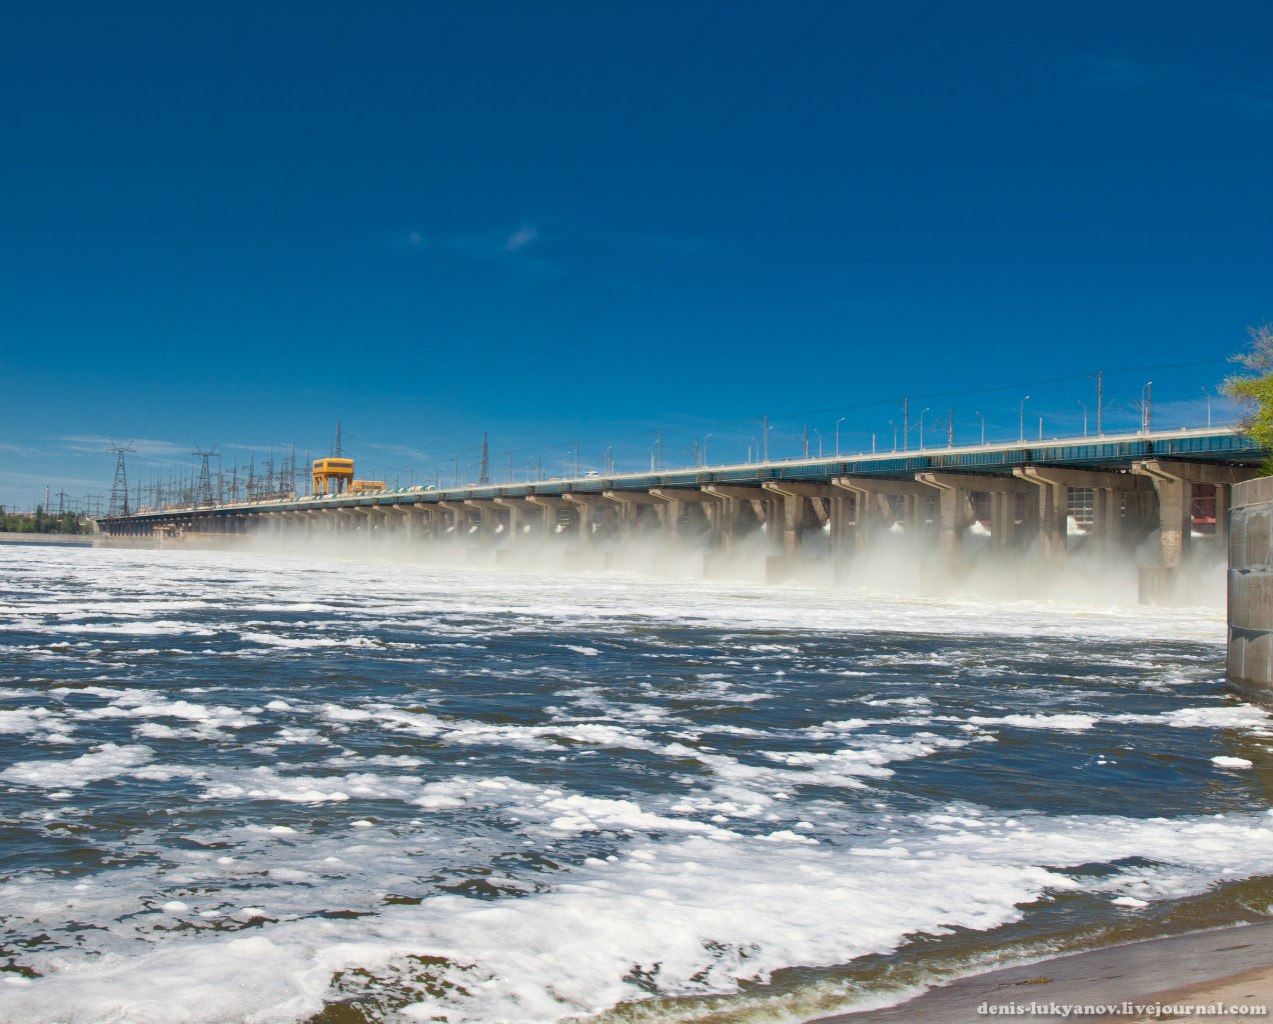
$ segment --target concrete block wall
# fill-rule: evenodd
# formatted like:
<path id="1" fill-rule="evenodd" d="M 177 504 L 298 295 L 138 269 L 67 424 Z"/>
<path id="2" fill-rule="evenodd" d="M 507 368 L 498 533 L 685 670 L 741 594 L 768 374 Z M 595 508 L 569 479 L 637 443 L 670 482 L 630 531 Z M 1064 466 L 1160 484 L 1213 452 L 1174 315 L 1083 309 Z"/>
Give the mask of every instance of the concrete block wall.
<path id="1" fill-rule="evenodd" d="M 1228 589 L 1228 676 L 1235 684 L 1246 688 L 1273 692 L 1273 538 L 1273 477 L 1261 477 L 1233 486 L 1230 518 Z"/>

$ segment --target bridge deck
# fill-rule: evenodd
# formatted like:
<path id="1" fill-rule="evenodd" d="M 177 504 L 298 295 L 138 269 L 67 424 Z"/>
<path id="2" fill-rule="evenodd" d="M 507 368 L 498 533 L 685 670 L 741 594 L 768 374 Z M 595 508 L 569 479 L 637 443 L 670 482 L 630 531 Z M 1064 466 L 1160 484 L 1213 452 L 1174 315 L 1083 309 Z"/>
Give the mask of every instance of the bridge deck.
<path id="1" fill-rule="evenodd" d="M 759 485 L 766 481 L 829 482 L 833 477 L 846 476 L 904 479 L 930 471 L 1010 476 L 1015 466 L 1036 465 L 1110 471 L 1129 469 L 1138 459 L 1159 458 L 1253 466 L 1262 462 L 1267 454 L 1233 427 L 997 444 L 967 446 L 680 469 L 644 473 L 466 486 L 415 492 L 388 491 L 365 495 L 328 497 L 302 496 L 294 499 L 141 512 L 127 518 L 131 521 L 159 521 L 192 514 L 217 516 L 253 513 L 421 504 L 469 498 L 518 497 L 684 488 L 695 489 L 710 484 Z"/>

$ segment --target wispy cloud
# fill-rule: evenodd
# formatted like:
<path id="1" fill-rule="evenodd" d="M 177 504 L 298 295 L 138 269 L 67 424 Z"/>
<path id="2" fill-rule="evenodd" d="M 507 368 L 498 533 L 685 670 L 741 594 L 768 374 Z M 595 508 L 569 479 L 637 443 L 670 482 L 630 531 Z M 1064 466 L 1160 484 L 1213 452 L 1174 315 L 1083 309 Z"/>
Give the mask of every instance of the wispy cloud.
<path id="1" fill-rule="evenodd" d="M 187 459 L 193 451 L 193 445 L 157 439 L 144 439 L 110 438 L 92 435 L 65 435 L 57 438 L 66 450 L 81 453 L 104 454 L 117 445 L 132 448 L 140 458 L 172 459 L 176 458 Z"/>
<path id="2" fill-rule="evenodd" d="M 409 256 L 448 254 L 474 260 L 489 261 L 505 259 L 516 256 L 519 266 L 546 271 L 557 271 L 554 265 L 541 257 L 529 257 L 525 251 L 542 238 L 540 230 L 531 224 L 524 223 L 514 229 L 504 227 L 469 233 L 431 234 L 419 228 L 412 228 L 392 242 L 393 246 Z"/>
<path id="3" fill-rule="evenodd" d="M 93 489 L 101 490 L 107 483 L 102 479 L 65 478 L 56 473 L 37 474 L 0 471 L 0 484 L 49 486 L 63 488 L 69 487 Z"/>
<path id="4" fill-rule="evenodd" d="M 505 252 L 516 252 L 532 242 L 539 237 L 538 231 L 527 225 L 522 225 L 519 229 L 507 237 L 505 244 Z"/>
<path id="5" fill-rule="evenodd" d="M 10 453 L 24 457 L 29 457 L 47 455 L 47 451 L 36 448 L 29 447 L 0 442 L 0 451 Z"/>
<path id="6" fill-rule="evenodd" d="M 1256 118 L 1273 118 L 1273 91 L 1263 84 L 1250 81 L 1209 77 L 1198 69 L 1177 63 L 1151 61 L 1128 55 L 1083 55 L 1076 58 L 1081 70 L 1082 80 L 1091 88 L 1170 99 Z"/>

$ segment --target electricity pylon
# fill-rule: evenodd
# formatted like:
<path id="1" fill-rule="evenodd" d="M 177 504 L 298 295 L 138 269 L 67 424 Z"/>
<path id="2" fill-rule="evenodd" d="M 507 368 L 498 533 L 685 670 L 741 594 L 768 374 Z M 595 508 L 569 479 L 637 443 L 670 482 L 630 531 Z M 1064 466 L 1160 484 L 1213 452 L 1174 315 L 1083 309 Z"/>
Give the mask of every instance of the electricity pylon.
<path id="1" fill-rule="evenodd" d="M 117 461 L 108 509 L 108 517 L 126 516 L 130 515 L 130 507 L 126 473 L 125 454 L 135 454 L 136 450 L 131 447 L 131 442 L 123 446 L 116 445 L 112 439 L 111 446 L 108 450 L 117 454 Z"/>

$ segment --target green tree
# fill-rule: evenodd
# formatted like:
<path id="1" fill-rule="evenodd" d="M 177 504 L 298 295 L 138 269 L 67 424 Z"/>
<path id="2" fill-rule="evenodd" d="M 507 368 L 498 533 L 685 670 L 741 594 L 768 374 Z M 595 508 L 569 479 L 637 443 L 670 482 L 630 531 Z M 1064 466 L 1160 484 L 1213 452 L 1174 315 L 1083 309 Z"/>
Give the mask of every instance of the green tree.
<path id="1" fill-rule="evenodd" d="M 1255 375 L 1234 375 L 1226 379 L 1222 389 L 1225 394 L 1239 402 L 1245 409 L 1240 424 L 1244 433 L 1269 454 L 1262 467 L 1263 475 L 1273 475 L 1273 324 L 1267 323 L 1258 327 L 1248 328 L 1251 344 L 1248 351 L 1232 357 L 1234 361 L 1253 371 Z"/>

